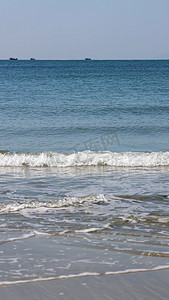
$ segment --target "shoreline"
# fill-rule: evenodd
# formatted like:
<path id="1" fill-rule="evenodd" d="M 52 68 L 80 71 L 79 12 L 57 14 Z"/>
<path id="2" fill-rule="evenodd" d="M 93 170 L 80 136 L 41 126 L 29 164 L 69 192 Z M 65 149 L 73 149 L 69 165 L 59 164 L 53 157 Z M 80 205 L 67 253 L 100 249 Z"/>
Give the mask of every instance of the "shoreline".
<path id="1" fill-rule="evenodd" d="M 0 287 L 7 287 L 20 285 L 31 284 L 46 282 L 56 281 L 61 280 L 75 279 L 82 278 L 91 277 L 89 278 L 97 277 L 114 276 L 132 274 L 145 273 L 169 270 L 169 266 L 165 265 L 167 266 L 161 266 L 155 267 L 151 269 L 129 269 L 121 271 L 103 272 L 102 273 L 94 272 L 91 273 L 87 272 L 77 274 L 63 275 L 58 276 L 54 277 L 44 278 L 39 278 L 27 280 L 9 281 L 0 282 Z"/>
<path id="2" fill-rule="evenodd" d="M 168 280 L 169 276 L 169 270 L 157 270 L 155 271 L 112 275 L 72 278 L 30 283 L 5 286 L 0 286 L 0 300 L 8 299 L 9 300 L 30 300 L 28 299 L 44 300 L 48 299 L 51 300 L 57 299 L 70 300 L 84 300 L 88 299 L 93 300 L 114 299 L 112 300 L 142 299 L 146 300 L 150 299 L 157 300 L 162 300 L 167 299 L 169 292 Z"/>

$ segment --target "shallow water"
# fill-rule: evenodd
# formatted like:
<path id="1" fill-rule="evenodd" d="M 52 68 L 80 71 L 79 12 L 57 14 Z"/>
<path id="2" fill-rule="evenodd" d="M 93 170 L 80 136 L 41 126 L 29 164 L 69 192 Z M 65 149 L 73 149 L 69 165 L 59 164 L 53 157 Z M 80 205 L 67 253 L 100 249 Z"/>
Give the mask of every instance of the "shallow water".
<path id="1" fill-rule="evenodd" d="M 20 168 L 13 169 L 9 168 L 2 169 L 1 179 L 0 210 L 1 217 L 0 228 L 1 236 L 0 245 L 1 257 L 0 262 L 2 267 L 0 272 L 1 284 L 23 281 L 29 282 L 33 280 L 64 276 L 81 276 L 82 272 L 91 275 L 103 274 L 109 272 L 113 274 L 128 271 L 150 270 L 156 268 L 168 268 L 169 248 L 169 196 L 167 192 L 167 184 L 169 172 L 168 168 L 139 169 L 113 169 L 106 167 L 95 168 L 89 167 L 84 169 L 79 167 L 62 169 L 52 168 L 42 168 L 38 169 Z"/>

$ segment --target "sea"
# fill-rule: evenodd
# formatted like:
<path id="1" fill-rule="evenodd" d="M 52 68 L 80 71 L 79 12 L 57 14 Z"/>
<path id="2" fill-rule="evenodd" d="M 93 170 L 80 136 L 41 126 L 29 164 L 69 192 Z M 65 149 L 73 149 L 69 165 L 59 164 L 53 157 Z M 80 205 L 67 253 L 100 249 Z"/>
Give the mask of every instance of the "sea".
<path id="1" fill-rule="evenodd" d="M 133 273 L 169 269 L 169 60 L 57 60 L 20 60 L 16 61 L 0 60 L 0 286 L 67 278 L 89 277 Z"/>

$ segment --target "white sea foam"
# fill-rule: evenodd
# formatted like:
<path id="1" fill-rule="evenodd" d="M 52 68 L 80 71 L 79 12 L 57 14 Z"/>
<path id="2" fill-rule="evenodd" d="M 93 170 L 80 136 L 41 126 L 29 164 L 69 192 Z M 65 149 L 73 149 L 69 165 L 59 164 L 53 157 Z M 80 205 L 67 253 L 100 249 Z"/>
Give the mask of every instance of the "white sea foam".
<path id="1" fill-rule="evenodd" d="M 0 167 L 19 167 L 23 166 L 36 167 L 58 167 L 89 166 L 101 166 L 126 167 L 150 167 L 165 166 L 169 166 L 169 152 L 153 152 L 149 153 L 145 152 L 129 152 L 115 153 L 107 151 L 101 152 L 86 151 L 74 153 L 67 154 L 54 152 L 30 153 L 1 152 L 0 153 Z"/>
<path id="2" fill-rule="evenodd" d="M 0 204 L 0 214 L 13 213 L 20 213 L 28 217 L 30 216 L 30 213 L 35 213 L 42 214 L 46 212 L 47 210 L 64 208 L 72 206 L 84 206 L 100 202 L 107 202 L 107 200 L 104 195 L 100 194 L 96 195 L 92 195 L 81 197 L 66 197 L 62 198 L 62 199 L 45 202 L 35 201 L 26 201 L 16 202 L 9 204 Z"/>
<path id="3" fill-rule="evenodd" d="M 26 233 L 20 236 L 18 236 L 10 238 L 4 240 L 0 240 L 0 244 L 11 242 L 19 240 L 27 239 L 32 237 L 36 235 L 39 235 L 35 232 L 29 232 L 31 233 Z"/>
<path id="4" fill-rule="evenodd" d="M 25 280 L 9 281 L 0 281 L 0 286 L 7 286 L 20 284 L 29 283 L 40 282 L 47 281 L 68 279 L 75 278 L 87 277 L 100 276 L 105 276 L 116 275 L 127 274 L 138 273 L 154 271 L 158 271 L 167 270 L 169 269 L 169 265 L 165 265 L 163 266 L 158 266 L 153 268 L 147 269 L 128 269 L 120 271 L 104 272 L 101 273 L 97 272 L 87 272 L 75 274 L 63 275 L 59 275 L 61 276 L 42 278 L 43 277 L 38 278 Z"/>
<path id="5" fill-rule="evenodd" d="M 78 233 L 91 233 L 101 231 L 109 227 L 109 224 L 106 224 L 105 226 L 98 228 L 88 228 L 80 230 L 76 230 L 73 232 Z"/>

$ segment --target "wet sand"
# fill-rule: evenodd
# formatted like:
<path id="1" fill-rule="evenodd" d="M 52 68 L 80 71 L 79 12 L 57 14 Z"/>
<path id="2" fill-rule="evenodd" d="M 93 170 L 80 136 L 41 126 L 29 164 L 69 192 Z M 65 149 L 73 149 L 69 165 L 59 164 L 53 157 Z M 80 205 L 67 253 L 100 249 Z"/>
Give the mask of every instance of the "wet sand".
<path id="1" fill-rule="evenodd" d="M 45 282 L 32 283 L 9 286 L 0 286 L 0 300 L 76 300 L 84 300 L 88 299 L 93 300 L 101 300 L 105 299 L 114 300 L 135 300 L 139 299 L 143 300 L 166 300 L 169 296 L 169 270 L 162 271 L 156 271 L 128 274 L 110 276 L 88 277 L 77 278 L 47 281 Z"/>

